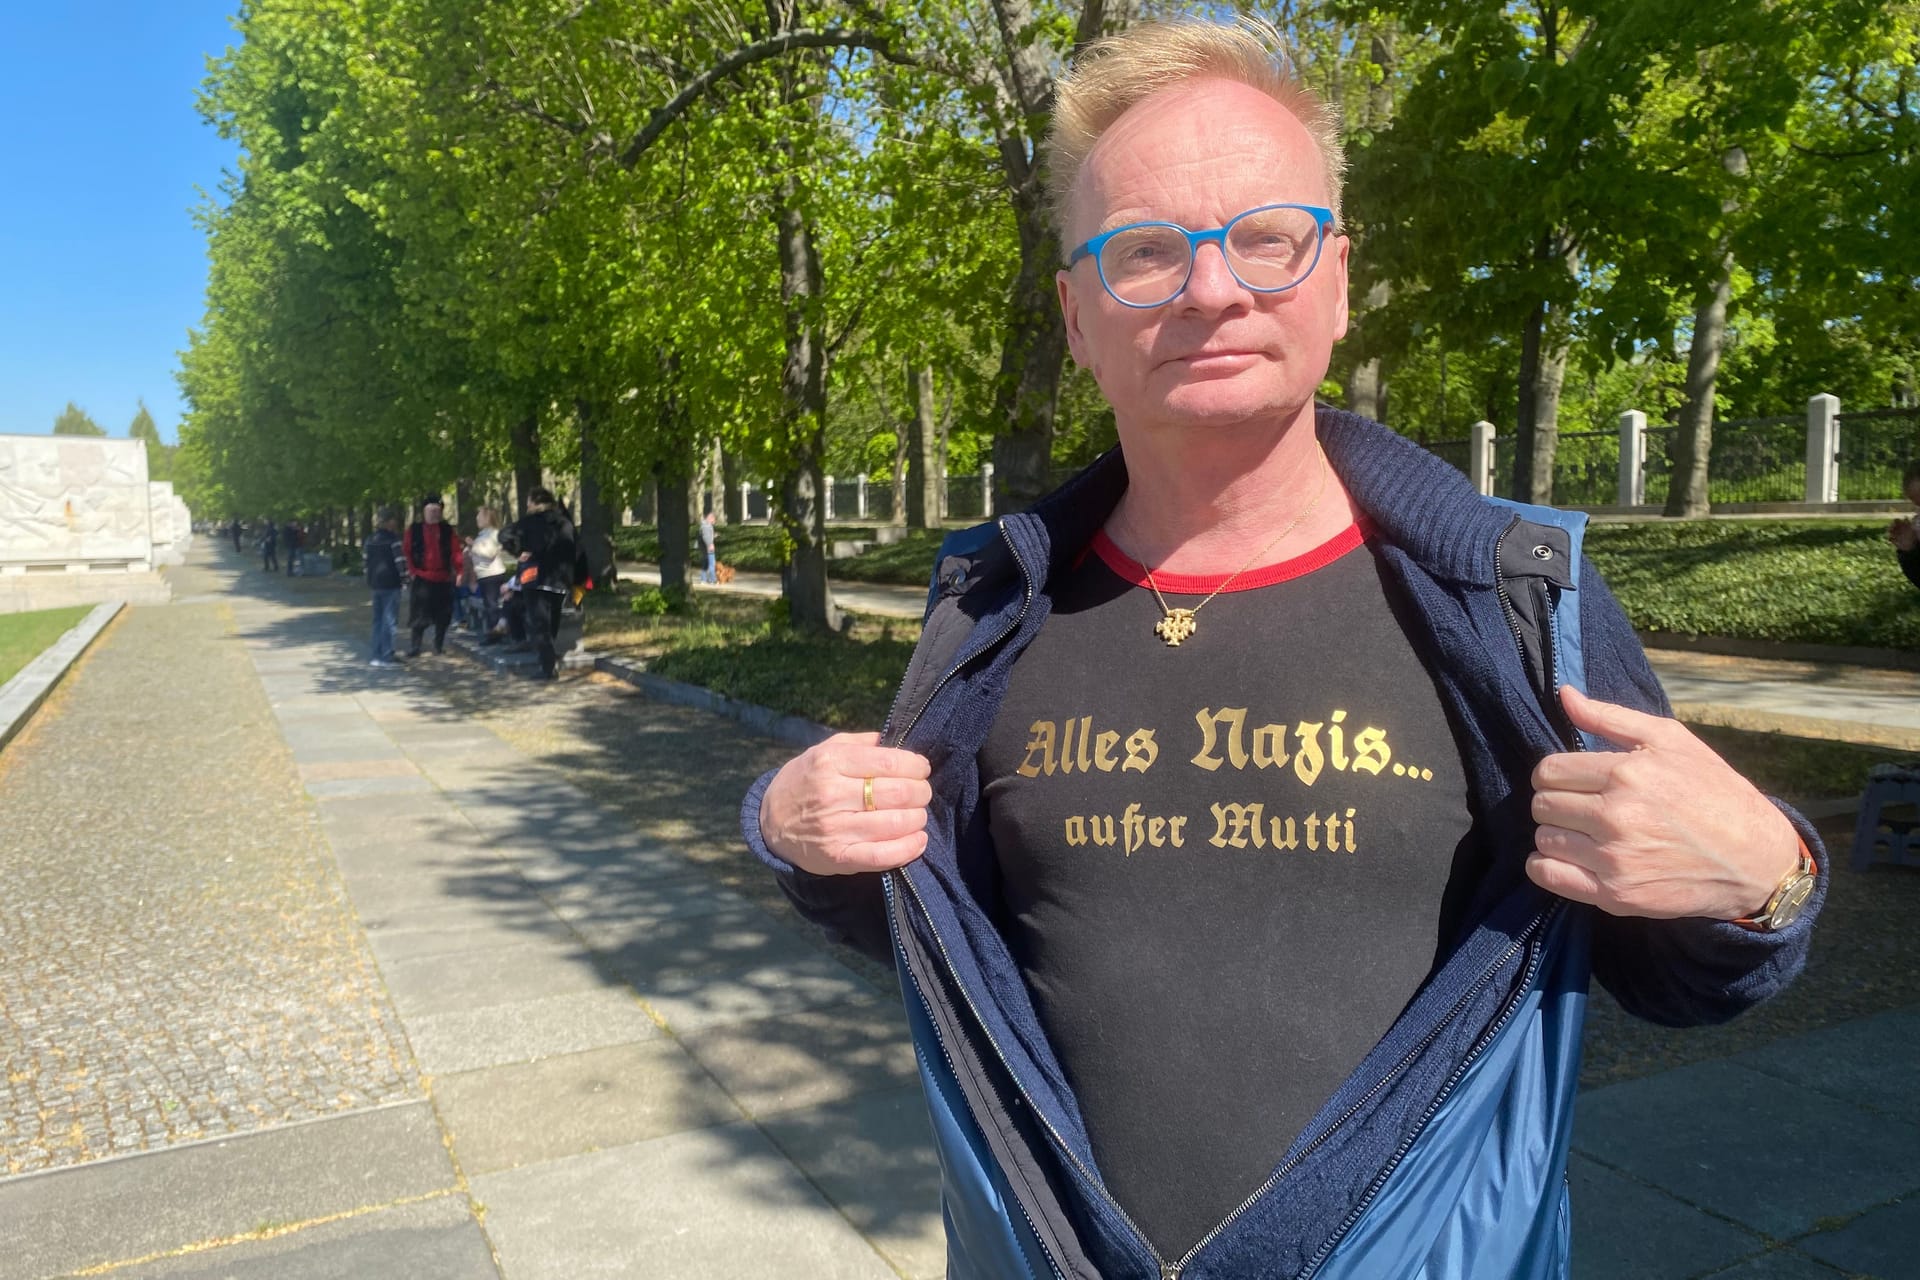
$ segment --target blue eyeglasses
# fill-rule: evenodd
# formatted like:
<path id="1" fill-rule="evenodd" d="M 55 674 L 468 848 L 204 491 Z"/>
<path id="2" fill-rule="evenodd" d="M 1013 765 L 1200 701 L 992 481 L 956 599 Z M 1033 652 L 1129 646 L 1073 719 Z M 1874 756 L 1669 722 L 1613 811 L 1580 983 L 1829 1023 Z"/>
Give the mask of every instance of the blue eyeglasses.
<path id="1" fill-rule="evenodd" d="M 1252 208 L 1213 230 L 1193 231 L 1171 222 L 1142 222 L 1125 225 L 1095 236 L 1071 252 L 1068 268 L 1092 256 L 1104 288 L 1119 304 L 1148 310 L 1170 302 L 1186 289 L 1200 245 L 1211 241 L 1218 245 L 1229 271 L 1242 286 L 1256 293 L 1278 293 L 1293 288 L 1308 278 L 1317 265 L 1327 234 L 1334 229 L 1334 217 L 1328 208 L 1293 204 L 1277 204 Z"/>

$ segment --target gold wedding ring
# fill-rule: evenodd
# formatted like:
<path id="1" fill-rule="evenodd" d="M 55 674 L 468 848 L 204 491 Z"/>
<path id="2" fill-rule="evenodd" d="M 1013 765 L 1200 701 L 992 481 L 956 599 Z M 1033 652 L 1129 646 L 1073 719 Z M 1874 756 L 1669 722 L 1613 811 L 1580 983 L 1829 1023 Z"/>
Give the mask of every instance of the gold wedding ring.
<path id="1" fill-rule="evenodd" d="M 872 811 L 876 808 L 874 796 L 874 779 L 866 776 L 863 780 L 863 806 L 865 811 Z"/>

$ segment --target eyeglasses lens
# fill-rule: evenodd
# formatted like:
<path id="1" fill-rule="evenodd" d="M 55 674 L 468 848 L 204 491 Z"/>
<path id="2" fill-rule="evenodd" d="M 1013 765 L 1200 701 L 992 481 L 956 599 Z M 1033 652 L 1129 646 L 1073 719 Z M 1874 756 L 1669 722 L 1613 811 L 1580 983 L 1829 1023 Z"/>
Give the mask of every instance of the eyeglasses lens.
<path id="1" fill-rule="evenodd" d="M 1313 268 L 1319 247 L 1320 227 L 1312 214 L 1294 207 L 1253 210 L 1232 222 L 1225 239 L 1228 266 L 1245 287 L 1272 293 L 1298 283 Z M 1187 285 L 1193 249 L 1186 234 L 1172 225 L 1147 225 L 1124 229 L 1106 242 L 1100 252 L 1099 265 L 1105 285 L 1120 301 L 1136 306 L 1155 306 L 1173 299 Z"/>

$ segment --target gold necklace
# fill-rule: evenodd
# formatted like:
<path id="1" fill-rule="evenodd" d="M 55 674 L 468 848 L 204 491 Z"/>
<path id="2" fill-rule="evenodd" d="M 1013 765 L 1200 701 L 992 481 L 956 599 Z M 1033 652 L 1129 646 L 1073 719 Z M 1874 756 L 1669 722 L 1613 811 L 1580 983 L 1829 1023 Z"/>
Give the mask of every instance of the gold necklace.
<path id="1" fill-rule="evenodd" d="M 1202 608 L 1250 567 L 1255 560 L 1263 556 L 1299 526 L 1316 507 L 1325 489 L 1328 469 L 1325 457 L 1321 451 L 1320 478 L 1313 497 L 1304 509 L 1283 529 L 1246 559 L 1241 566 L 1220 583 L 1197 605 L 1190 609 L 1169 607 L 1150 571 L 1143 565 L 1149 585 L 1163 611 L 1163 617 L 1154 625 L 1154 630 L 1169 647 L 1176 647 L 1194 635 L 1197 629 L 1195 617 Z"/>

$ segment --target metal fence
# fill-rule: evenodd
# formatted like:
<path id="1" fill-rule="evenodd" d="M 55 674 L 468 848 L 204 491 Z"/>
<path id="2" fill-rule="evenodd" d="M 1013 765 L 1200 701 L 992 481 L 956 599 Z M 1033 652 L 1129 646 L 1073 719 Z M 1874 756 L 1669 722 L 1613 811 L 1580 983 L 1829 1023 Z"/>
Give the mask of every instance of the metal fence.
<path id="1" fill-rule="evenodd" d="M 1920 407 L 1840 413 L 1835 417 L 1840 425 L 1839 476 L 1841 501 L 1873 499 L 1899 495 L 1905 467 L 1920 457 Z"/>
<path id="2" fill-rule="evenodd" d="M 1730 420 L 1714 424 L 1708 465 L 1710 503 L 1753 502 L 1791 502 L 1803 500 L 1806 490 L 1806 419 L 1804 415 L 1781 415 L 1766 417 Z"/>

